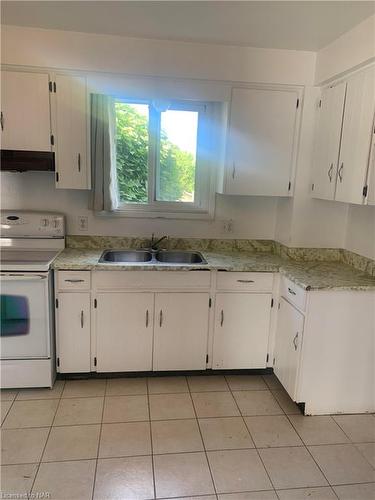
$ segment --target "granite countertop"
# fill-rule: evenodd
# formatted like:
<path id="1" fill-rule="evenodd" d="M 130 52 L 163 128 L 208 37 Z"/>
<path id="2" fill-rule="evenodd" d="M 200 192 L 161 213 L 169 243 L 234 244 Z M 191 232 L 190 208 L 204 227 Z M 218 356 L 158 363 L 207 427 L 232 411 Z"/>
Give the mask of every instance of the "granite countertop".
<path id="1" fill-rule="evenodd" d="M 301 287 L 307 290 L 375 290 L 375 278 L 348 265 L 340 262 L 310 261 L 299 261 L 283 258 L 273 253 L 267 252 L 212 252 L 200 251 L 208 264 L 199 264 L 187 265 L 164 263 L 153 264 L 141 263 L 98 263 L 104 249 L 77 249 L 67 248 L 58 255 L 53 264 L 53 268 L 60 270 L 147 270 L 170 271 L 182 271 L 196 269 L 220 270 L 244 272 L 279 272 Z"/>

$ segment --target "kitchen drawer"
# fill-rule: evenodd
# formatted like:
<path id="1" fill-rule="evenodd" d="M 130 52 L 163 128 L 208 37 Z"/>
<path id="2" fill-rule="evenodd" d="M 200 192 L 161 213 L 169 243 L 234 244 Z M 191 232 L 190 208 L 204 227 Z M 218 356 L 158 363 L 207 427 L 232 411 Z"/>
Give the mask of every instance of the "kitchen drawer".
<path id="1" fill-rule="evenodd" d="M 210 271 L 149 271 L 121 271 L 117 272 L 111 271 L 97 271 L 93 272 L 93 288 L 97 290 L 113 289 L 145 289 L 149 290 L 178 289 L 186 290 L 187 289 L 209 289 L 210 285 Z"/>
<path id="2" fill-rule="evenodd" d="M 59 291 L 89 290 L 91 284 L 90 275 L 90 271 L 58 271 L 57 276 L 57 287 Z"/>
<path id="3" fill-rule="evenodd" d="M 273 285 L 273 273 L 249 272 L 227 272 L 219 271 L 217 274 L 217 290 L 252 291 L 272 291 Z"/>
<path id="4" fill-rule="evenodd" d="M 282 297 L 283 297 L 298 308 L 303 311 L 305 310 L 307 294 L 306 290 L 303 289 L 284 276 L 282 276 L 280 286 L 280 293 Z"/>

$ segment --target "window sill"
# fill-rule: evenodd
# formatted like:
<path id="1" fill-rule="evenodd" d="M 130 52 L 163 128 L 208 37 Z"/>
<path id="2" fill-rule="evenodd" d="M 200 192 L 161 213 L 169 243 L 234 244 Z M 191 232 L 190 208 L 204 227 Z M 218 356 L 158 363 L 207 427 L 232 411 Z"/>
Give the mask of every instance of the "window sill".
<path id="1" fill-rule="evenodd" d="M 148 211 L 122 210 L 116 210 L 112 212 L 96 212 L 95 215 L 102 217 L 114 217 L 127 218 L 168 219 L 191 220 L 203 220 L 212 221 L 214 218 L 214 213 L 204 212 L 194 211 L 196 212 L 170 212 Z"/>

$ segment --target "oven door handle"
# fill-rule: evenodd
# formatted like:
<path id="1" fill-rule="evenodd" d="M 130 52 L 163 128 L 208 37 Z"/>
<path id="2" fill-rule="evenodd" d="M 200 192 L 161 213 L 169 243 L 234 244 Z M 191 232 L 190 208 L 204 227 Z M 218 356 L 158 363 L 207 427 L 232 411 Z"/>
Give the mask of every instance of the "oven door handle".
<path id="1" fill-rule="evenodd" d="M 48 275 L 36 274 L 31 274 L 27 275 L 19 274 L 18 275 L 12 274 L 0 274 L 0 280 L 3 281 L 23 281 L 42 280 L 47 279 Z"/>

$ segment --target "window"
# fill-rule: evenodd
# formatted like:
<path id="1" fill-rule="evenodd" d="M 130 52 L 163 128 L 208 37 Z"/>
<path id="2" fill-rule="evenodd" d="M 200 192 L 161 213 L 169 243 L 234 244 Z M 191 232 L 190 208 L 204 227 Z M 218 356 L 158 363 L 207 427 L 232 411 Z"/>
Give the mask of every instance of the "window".
<path id="1" fill-rule="evenodd" d="M 171 213 L 209 213 L 210 183 L 208 152 L 208 138 L 206 121 L 207 105 L 199 103 L 189 103 L 183 102 L 115 100 L 116 132 L 116 164 L 119 206 L 119 211 Z"/>

